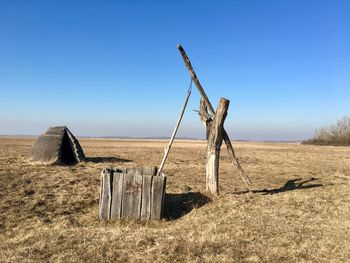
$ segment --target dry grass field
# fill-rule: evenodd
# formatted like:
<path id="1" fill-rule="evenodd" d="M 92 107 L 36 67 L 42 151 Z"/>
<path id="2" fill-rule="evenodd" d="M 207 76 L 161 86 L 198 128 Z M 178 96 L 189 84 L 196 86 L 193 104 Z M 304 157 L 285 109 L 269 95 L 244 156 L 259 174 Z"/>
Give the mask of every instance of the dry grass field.
<path id="1" fill-rule="evenodd" d="M 205 143 L 200 141 L 176 141 L 164 171 L 168 176 L 165 218 L 160 221 L 139 222 L 126 220 L 105 223 L 98 220 L 100 171 L 107 166 L 122 167 L 159 165 L 166 141 L 90 139 L 80 139 L 81 144 L 88 158 L 86 162 L 73 166 L 54 166 L 32 165 L 26 161 L 27 152 L 35 139 L 29 138 L 0 138 L 0 262 L 350 262 L 350 147 L 311 146 L 292 143 L 235 143 L 237 154 L 254 184 L 254 192 L 247 193 L 234 167 L 227 158 L 226 149 L 222 149 L 220 172 L 221 196 L 215 197 L 205 193 Z"/>

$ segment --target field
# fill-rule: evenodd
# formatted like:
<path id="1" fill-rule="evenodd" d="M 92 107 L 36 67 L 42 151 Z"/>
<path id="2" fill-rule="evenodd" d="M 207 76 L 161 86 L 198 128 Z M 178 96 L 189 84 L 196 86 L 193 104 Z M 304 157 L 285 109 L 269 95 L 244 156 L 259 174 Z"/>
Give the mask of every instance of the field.
<path id="1" fill-rule="evenodd" d="M 168 176 L 165 218 L 159 221 L 139 222 L 127 220 L 104 223 L 98 220 L 100 171 L 107 166 L 122 167 L 159 165 L 166 141 L 147 140 L 80 139 L 81 144 L 88 158 L 86 162 L 73 166 L 53 166 L 33 165 L 26 161 L 28 151 L 35 138 L 2 137 L 0 141 L 0 262 L 227 262 L 350 262 L 350 147 L 340 147 L 300 145 L 296 143 L 235 143 L 236 152 L 252 181 L 254 191 L 248 193 L 222 147 L 220 175 L 221 194 L 217 197 L 205 193 L 205 141 L 176 141 L 165 167 L 165 172 Z"/>

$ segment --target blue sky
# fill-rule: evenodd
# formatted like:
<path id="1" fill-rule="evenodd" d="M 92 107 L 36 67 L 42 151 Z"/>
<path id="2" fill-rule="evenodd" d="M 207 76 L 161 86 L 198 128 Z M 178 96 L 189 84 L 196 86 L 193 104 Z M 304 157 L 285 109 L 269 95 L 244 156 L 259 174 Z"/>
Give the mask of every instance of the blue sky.
<path id="1" fill-rule="evenodd" d="M 68 125 L 77 136 L 170 136 L 185 98 L 190 78 L 176 47 L 180 42 L 189 56 L 200 80 L 215 108 L 221 96 L 230 99 L 229 115 L 224 125 L 233 139 L 271 140 L 298 140 L 310 137 L 316 128 L 332 123 L 350 113 L 350 1 L 133 1 L 32 1 L 0 0 L 0 134 L 40 134 L 52 125 Z M 200 96 L 194 87 L 178 136 L 204 137 L 204 129 L 193 109 L 197 109 Z"/>

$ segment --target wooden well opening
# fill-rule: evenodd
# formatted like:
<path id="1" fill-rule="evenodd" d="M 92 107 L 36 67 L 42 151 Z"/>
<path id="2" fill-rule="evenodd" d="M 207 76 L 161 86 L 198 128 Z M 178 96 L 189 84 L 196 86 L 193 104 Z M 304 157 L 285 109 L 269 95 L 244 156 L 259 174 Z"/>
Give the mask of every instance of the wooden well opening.
<path id="1" fill-rule="evenodd" d="M 128 168 L 104 169 L 101 174 L 100 200 L 99 213 L 99 218 L 102 220 L 106 220 L 127 218 L 131 219 L 142 220 L 161 219 L 163 211 L 166 182 L 166 176 L 163 174 L 157 175 L 157 167 L 140 167 L 138 168 Z"/>

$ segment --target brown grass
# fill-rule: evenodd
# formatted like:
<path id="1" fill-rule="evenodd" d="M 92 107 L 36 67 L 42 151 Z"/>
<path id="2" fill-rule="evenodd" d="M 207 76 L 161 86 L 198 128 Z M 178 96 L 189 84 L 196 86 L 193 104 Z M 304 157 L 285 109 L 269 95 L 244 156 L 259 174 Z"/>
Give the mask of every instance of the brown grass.
<path id="1" fill-rule="evenodd" d="M 196 141 L 183 141 L 175 143 L 164 171 L 168 176 L 167 190 L 166 219 L 152 222 L 121 221 L 105 223 L 98 220 L 98 206 L 99 178 L 102 168 L 112 165 L 116 167 L 158 165 L 163 153 L 164 141 L 82 139 L 81 143 L 89 160 L 73 167 L 32 165 L 26 161 L 26 154 L 34 139 L 0 138 L 0 262 L 7 262 L 181 262 L 350 262 L 350 149 L 343 147 L 324 147 L 282 143 L 236 143 L 236 149 L 242 164 L 253 181 L 255 192 L 247 193 L 224 149 L 221 158 L 221 195 L 217 197 L 209 196 L 205 191 L 204 165 L 205 143 Z M 289 181 L 300 178 L 298 182 Z M 306 184 L 298 184 L 307 180 Z"/>

